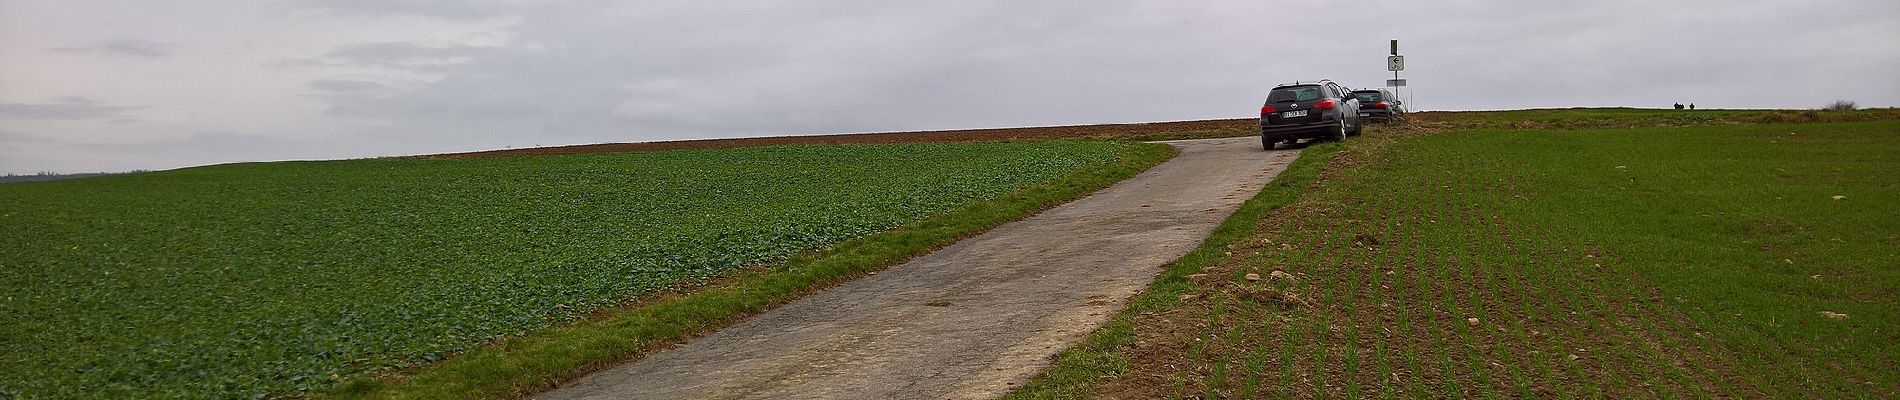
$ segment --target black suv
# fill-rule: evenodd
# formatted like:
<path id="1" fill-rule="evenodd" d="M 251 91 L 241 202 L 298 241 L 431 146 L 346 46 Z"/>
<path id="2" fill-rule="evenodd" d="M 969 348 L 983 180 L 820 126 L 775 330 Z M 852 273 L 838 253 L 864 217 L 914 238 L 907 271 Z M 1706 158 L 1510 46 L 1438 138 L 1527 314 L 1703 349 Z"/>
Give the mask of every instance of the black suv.
<path id="1" fill-rule="evenodd" d="M 1347 135 L 1357 135 L 1361 129 L 1359 114 L 1360 102 L 1350 94 L 1349 90 L 1329 80 L 1322 80 L 1317 82 L 1284 84 L 1273 88 L 1261 110 L 1261 133 L 1263 146 L 1271 151 L 1279 143 L 1292 143 L 1300 139 L 1323 138 L 1342 141 Z"/>
<path id="2" fill-rule="evenodd" d="M 1402 122 L 1405 112 L 1402 101 L 1398 100 L 1391 92 L 1385 89 L 1363 89 L 1353 91 L 1352 95 L 1360 101 L 1361 107 L 1359 114 L 1360 118 L 1372 121 Z"/>

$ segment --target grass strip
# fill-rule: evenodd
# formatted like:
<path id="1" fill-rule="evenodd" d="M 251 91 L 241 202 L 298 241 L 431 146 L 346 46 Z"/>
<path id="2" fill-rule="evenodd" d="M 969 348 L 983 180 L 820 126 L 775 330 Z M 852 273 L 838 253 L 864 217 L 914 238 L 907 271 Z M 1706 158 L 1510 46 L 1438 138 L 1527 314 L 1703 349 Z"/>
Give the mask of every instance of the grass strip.
<path id="1" fill-rule="evenodd" d="M 1173 148 L 1158 144 L 1137 143 L 1124 149 L 1113 162 L 1080 169 L 1060 178 L 887 231 L 816 251 L 800 254 L 774 266 L 743 270 L 706 286 L 600 314 L 587 320 L 503 340 L 456 355 L 441 362 L 391 375 L 354 379 L 316 397 L 356 399 L 419 399 L 516 398 L 551 388 L 564 381 L 617 364 L 716 329 L 797 298 L 907 260 L 1010 221 L 1014 221 L 1087 194 L 1133 176 L 1173 156 Z"/>
<path id="2" fill-rule="evenodd" d="M 1256 223 L 1258 231 L 1220 249 L 1254 256 L 1228 257 L 1188 276 L 1183 294 L 1160 293 L 1147 300 L 1166 303 L 1133 312 L 1124 342 L 1094 342 L 1096 370 L 1071 370 L 1067 388 L 1046 381 L 1017 397 L 1079 397 L 1166 398 L 1245 391 L 1237 379 L 1212 373 L 1241 353 L 1213 345 L 1208 335 L 1243 327 L 1244 337 L 1281 350 L 1287 361 L 1269 363 L 1280 383 L 1253 389 L 1254 397 L 1377 397 L 1388 392 L 1376 385 L 1391 381 L 1416 396 L 1575 398 L 1592 397 L 1894 398 L 1895 392 L 1893 332 L 1896 233 L 1894 180 L 1900 122 L 1863 122 L 1515 130 L 1491 128 L 1373 136 L 1353 142 L 1329 162 L 1321 182 Z M 1303 306 L 1269 309 L 1219 296 L 1247 292 L 1240 273 L 1290 272 Z M 1372 373 L 1386 358 L 1408 361 L 1396 371 Z M 1373 254 L 1399 256 L 1406 261 L 1382 262 Z M 1365 344 L 1380 341 L 1386 348 L 1367 352 Z M 1216 311 L 1220 319 L 1198 319 Z"/>
<path id="3" fill-rule="evenodd" d="M 1090 396 L 1097 384 L 1108 381 L 1127 371 L 1128 359 L 1115 351 L 1134 342 L 1133 321 L 1144 313 L 1173 307 L 1180 301 L 1179 296 L 1194 287 L 1186 277 L 1228 259 L 1226 247 L 1238 239 L 1253 235 L 1261 219 L 1268 213 L 1297 200 L 1305 187 L 1319 179 L 1323 168 L 1342 148 L 1340 144 L 1326 143 L 1304 149 L 1301 157 L 1221 223 L 1199 247 L 1172 263 L 1167 270 L 1106 324 L 1077 344 L 1059 354 L 1053 364 L 1030 382 L 1004 397 L 1008 399 L 1079 398 Z"/>

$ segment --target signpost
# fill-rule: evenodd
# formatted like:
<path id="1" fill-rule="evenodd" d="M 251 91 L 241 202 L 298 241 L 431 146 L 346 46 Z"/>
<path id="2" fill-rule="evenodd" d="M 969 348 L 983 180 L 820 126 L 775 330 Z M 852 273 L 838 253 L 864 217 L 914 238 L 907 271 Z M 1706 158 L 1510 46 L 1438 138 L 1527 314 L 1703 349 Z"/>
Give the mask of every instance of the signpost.
<path id="1" fill-rule="evenodd" d="M 1398 49 L 1398 42 L 1395 38 L 1390 41 L 1390 54 L 1387 58 L 1387 70 L 1393 72 L 1394 78 L 1386 81 L 1386 86 L 1392 88 L 1396 95 L 1398 88 L 1407 86 L 1406 80 L 1399 77 L 1399 71 L 1405 70 L 1405 60 L 1404 56 L 1399 54 Z"/>

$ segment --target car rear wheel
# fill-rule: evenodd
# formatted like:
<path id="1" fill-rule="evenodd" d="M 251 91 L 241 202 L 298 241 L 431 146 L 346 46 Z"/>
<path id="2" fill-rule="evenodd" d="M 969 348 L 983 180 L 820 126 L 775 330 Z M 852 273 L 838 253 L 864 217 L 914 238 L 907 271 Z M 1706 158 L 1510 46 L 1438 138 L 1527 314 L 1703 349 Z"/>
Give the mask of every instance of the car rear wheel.
<path id="1" fill-rule="evenodd" d="M 1337 123 L 1331 138 L 1333 141 L 1342 142 L 1346 139 L 1348 132 L 1344 119 L 1340 119 Z"/>

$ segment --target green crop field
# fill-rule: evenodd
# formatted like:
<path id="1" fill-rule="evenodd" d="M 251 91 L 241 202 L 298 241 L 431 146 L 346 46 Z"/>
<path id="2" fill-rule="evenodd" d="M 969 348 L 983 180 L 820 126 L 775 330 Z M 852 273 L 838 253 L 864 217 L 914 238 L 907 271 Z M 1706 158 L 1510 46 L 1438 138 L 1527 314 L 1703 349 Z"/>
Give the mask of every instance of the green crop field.
<path id="1" fill-rule="evenodd" d="M 1900 125 L 1891 109 L 1859 112 L 1677 112 L 1629 110 L 1535 110 L 1434 116 L 1405 127 L 1382 126 L 1341 146 L 1316 146 L 1283 177 L 1294 182 L 1268 187 L 1195 254 L 1183 259 L 1109 325 L 1060 357 L 1055 367 L 1015 394 L 1014 398 L 1408 398 L 1425 397 L 1522 398 L 1900 398 L 1900 177 Z M 1771 124 L 1777 121 L 1863 121 Z"/>
<path id="2" fill-rule="evenodd" d="M 806 146 L 480 159 L 396 159 L 238 164 L 68 181 L 0 185 L 0 352 L 0 398 L 211 398 L 263 396 L 329 389 L 344 379 L 436 360 L 476 345 L 587 315 L 675 285 L 690 284 L 891 228 L 1113 161 L 1131 147 L 1126 142 L 1046 142 Z"/>

